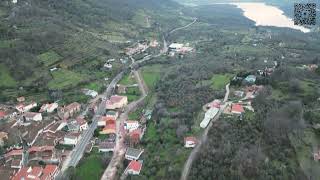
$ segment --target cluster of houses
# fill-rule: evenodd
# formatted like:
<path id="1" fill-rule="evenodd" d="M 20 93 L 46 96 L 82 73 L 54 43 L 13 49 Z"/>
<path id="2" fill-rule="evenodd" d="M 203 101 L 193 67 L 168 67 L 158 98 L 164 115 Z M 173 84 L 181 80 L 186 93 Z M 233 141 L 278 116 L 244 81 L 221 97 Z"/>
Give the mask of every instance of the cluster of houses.
<path id="1" fill-rule="evenodd" d="M 57 149 L 56 145 L 62 144 L 74 146 L 79 139 L 80 132 L 88 128 L 88 122 L 81 116 L 77 116 L 81 109 L 81 104 L 75 102 L 65 106 L 59 106 L 59 104 L 55 102 L 51 103 L 45 103 L 40 106 L 37 102 L 26 102 L 24 97 L 17 98 L 18 104 L 12 108 L 0 107 L 0 119 L 6 121 L 1 126 L 2 131 L 0 133 L 0 145 L 3 146 L 7 141 L 12 142 L 16 142 L 16 144 L 10 144 L 3 156 L 0 167 L 0 170 L 6 175 L 3 179 L 43 179 L 50 180 L 54 179 L 59 170 L 59 165 L 70 152 L 70 151 L 63 149 Z M 42 162 L 41 166 L 38 164 Z"/>
<path id="2" fill-rule="evenodd" d="M 126 48 L 125 50 L 125 54 L 129 56 L 131 56 L 135 54 L 144 52 L 145 51 L 149 48 L 149 46 L 147 42 L 143 42 L 141 43 L 137 43 L 135 46 Z"/>

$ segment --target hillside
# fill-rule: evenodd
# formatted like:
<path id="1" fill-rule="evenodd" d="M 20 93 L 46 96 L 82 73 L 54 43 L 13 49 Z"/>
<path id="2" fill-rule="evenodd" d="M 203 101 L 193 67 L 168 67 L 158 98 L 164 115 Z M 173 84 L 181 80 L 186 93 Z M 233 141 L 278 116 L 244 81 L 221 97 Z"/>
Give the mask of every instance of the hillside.
<path id="1" fill-rule="evenodd" d="M 2 91 L 0 95 L 0 102 L 12 99 L 19 95 L 31 96 L 43 100 L 48 99 L 48 90 L 61 90 L 67 93 L 80 85 L 86 85 L 89 81 L 101 84 L 99 78 L 112 76 L 113 72 L 101 72 L 100 68 L 108 58 L 120 58 L 124 48 L 139 40 L 159 38 L 159 26 L 164 31 L 170 28 L 170 23 L 173 24 L 179 5 L 168 0 L 163 1 L 149 0 L 125 0 L 121 1 L 111 0 L 33 0 L 22 0 L 15 4 L 10 1 L 0 1 L 0 63 L 2 71 L 0 87 Z M 63 68 L 52 73 L 48 70 L 54 67 Z M 123 66 L 118 63 L 115 71 Z M 167 15 L 157 16 L 161 13 Z"/>

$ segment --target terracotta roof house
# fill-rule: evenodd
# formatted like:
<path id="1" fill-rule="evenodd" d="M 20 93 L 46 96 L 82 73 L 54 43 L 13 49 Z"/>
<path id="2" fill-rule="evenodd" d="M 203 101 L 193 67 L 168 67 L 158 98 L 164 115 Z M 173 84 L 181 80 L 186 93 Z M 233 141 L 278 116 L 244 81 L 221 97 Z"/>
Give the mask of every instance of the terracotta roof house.
<path id="1" fill-rule="evenodd" d="M 129 160 L 138 160 L 141 155 L 144 151 L 143 149 L 137 149 L 131 148 L 127 148 L 125 155 L 125 158 Z"/>
<path id="2" fill-rule="evenodd" d="M 242 105 L 240 104 L 232 104 L 231 111 L 233 114 L 242 114 L 244 111 L 244 109 Z"/>
<path id="3" fill-rule="evenodd" d="M 7 115 L 8 114 L 4 111 L 0 111 L 0 120 L 5 119 Z"/>
<path id="4" fill-rule="evenodd" d="M 138 144 L 140 141 L 143 135 L 143 133 L 141 129 L 139 128 L 135 130 L 133 130 L 133 131 L 129 133 L 131 143 L 136 144 Z"/>
<path id="5" fill-rule="evenodd" d="M 22 116 L 28 121 L 32 121 L 30 120 L 35 121 L 42 121 L 42 115 L 41 113 L 29 112 L 25 112 Z"/>
<path id="6" fill-rule="evenodd" d="M 116 134 L 116 125 L 114 124 L 107 124 L 103 129 L 103 130 L 98 133 L 102 134 Z"/>
<path id="7" fill-rule="evenodd" d="M 4 155 L 6 159 L 7 158 L 14 156 L 22 156 L 23 152 L 23 150 L 21 149 L 14 149 L 8 152 Z"/>
<path id="8" fill-rule="evenodd" d="M 128 104 L 128 100 L 126 96 L 112 95 L 114 96 L 111 96 L 109 100 L 106 101 L 106 109 L 112 109 L 110 110 L 115 109 L 122 108 L 126 105 Z"/>
<path id="9" fill-rule="evenodd" d="M 103 142 L 99 144 L 98 149 L 99 147 L 99 152 L 113 152 L 116 144 L 113 142 Z"/>
<path id="10" fill-rule="evenodd" d="M 142 168 L 142 163 L 143 162 L 134 160 L 132 161 L 131 161 L 125 171 L 126 174 L 135 175 L 139 175 Z"/>
<path id="11" fill-rule="evenodd" d="M 53 103 L 49 104 L 43 104 L 41 107 L 39 112 L 41 113 L 44 112 L 52 113 L 54 110 L 58 108 L 58 103 Z"/>
<path id="12" fill-rule="evenodd" d="M 221 102 L 220 100 L 216 99 L 215 100 L 208 104 L 208 108 L 220 108 Z"/>
<path id="13" fill-rule="evenodd" d="M 55 165 L 46 165 L 44 169 L 41 167 L 35 166 L 37 167 L 24 167 L 19 170 L 13 177 L 12 180 L 33 180 L 31 179 L 38 180 L 53 180 L 57 174 L 58 172 L 58 167 Z"/>
<path id="14" fill-rule="evenodd" d="M 60 109 L 59 116 L 63 119 L 67 119 L 71 117 L 77 113 L 81 110 L 81 104 L 77 103 L 78 102 L 74 102 L 65 107 Z"/>
<path id="15" fill-rule="evenodd" d="M 184 145 L 185 143 L 184 147 L 188 148 L 192 148 L 196 146 L 197 142 L 197 139 L 194 137 L 190 137 L 192 136 L 188 137 L 185 137 L 184 140 Z"/>
<path id="16" fill-rule="evenodd" d="M 116 122 L 116 120 L 112 117 L 101 116 L 98 122 L 98 126 L 102 127 L 100 126 L 106 126 L 108 124 L 115 124 Z"/>

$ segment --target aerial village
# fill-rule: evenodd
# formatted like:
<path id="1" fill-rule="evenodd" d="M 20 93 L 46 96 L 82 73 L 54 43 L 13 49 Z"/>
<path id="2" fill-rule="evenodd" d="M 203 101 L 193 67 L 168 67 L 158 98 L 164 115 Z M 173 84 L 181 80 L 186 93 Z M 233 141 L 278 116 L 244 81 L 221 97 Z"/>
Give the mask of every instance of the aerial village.
<path id="1" fill-rule="evenodd" d="M 4 179 L 20 180 L 23 179 L 40 179 L 51 180 L 56 178 L 59 174 L 64 165 L 66 160 L 70 159 L 71 155 L 81 148 L 81 141 L 91 136 L 89 143 L 85 144 L 85 153 L 90 153 L 94 147 L 101 153 L 114 152 L 119 138 L 124 139 L 124 143 L 126 147 L 125 158 L 129 164 L 122 174 L 127 175 L 139 175 L 143 165 L 143 161 L 140 158 L 144 151 L 143 149 L 134 149 L 135 145 L 139 144 L 146 130 L 146 122 L 151 119 L 152 109 L 145 109 L 143 115 L 138 120 L 130 120 L 121 116 L 128 104 L 128 97 L 119 94 L 124 94 L 128 87 L 120 84 L 116 84 L 115 89 L 116 93 L 107 99 L 103 95 L 99 95 L 96 91 L 88 89 L 82 89 L 83 93 L 92 98 L 87 104 L 81 104 L 77 102 L 73 102 L 69 104 L 60 104 L 59 101 L 43 103 L 28 100 L 22 96 L 16 98 L 15 104 L 9 105 L 0 105 L 0 144 L 3 148 L 4 154 L 1 158 L 0 171 Z M 155 40 L 150 42 L 144 41 L 135 44 L 125 49 L 125 55 L 130 57 L 137 54 L 144 53 L 150 47 L 154 48 L 159 47 L 159 43 Z M 177 54 L 180 56 L 186 53 L 194 51 L 188 44 L 183 44 L 173 43 L 162 52 L 171 57 Z M 103 66 L 103 70 L 110 70 L 115 59 L 108 59 Z M 103 112 L 96 117 L 91 117 L 87 114 L 98 114 L 102 102 Z M 194 139 L 186 138 L 189 144 L 185 147 L 192 147 L 196 144 L 193 143 Z M 120 60 L 124 65 L 129 59 L 127 56 Z M 95 132 L 93 136 L 88 133 L 90 129 Z M 97 125 L 94 124 L 92 118 L 97 118 Z M 54 71 L 59 68 L 54 68 L 49 71 Z"/>

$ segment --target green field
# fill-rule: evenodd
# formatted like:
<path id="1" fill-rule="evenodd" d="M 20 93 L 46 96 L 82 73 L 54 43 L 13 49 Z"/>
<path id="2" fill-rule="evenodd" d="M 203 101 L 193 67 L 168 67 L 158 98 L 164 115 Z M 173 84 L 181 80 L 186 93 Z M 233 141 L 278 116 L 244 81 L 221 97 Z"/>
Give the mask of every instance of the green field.
<path id="1" fill-rule="evenodd" d="M 142 69 L 141 73 L 144 80 L 147 86 L 152 89 L 156 84 L 156 82 L 160 79 L 161 71 L 161 65 L 154 65 L 150 66 L 147 66 Z"/>
<path id="2" fill-rule="evenodd" d="M 233 76 L 230 74 L 216 74 L 218 75 L 214 75 L 211 80 L 212 82 L 212 83 L 211 87 L 216 90 L 219 90 L 224 88 L 226 84 L 228 84 L 230 80 L 230 78 Z"/>
<path id="3" fill-rule="evenodd" d="M 104 168 L 101 161 L 102 155 L 97 152 L 91 152 L 91 154 L 87 157 L 84 158 L 84 159 L 76 169 L 76 177 L 81 180 L 100 180 L 101 177 L 104 171 Z"/>
<path id="4" fill-rule="evenodd" d="M 9 71 L 4 65 L 0 64 L 0 87 L 14 87 L 18 84 L 16 82 L 10 74 Z"/>
<path id="5" fill-rule="evenodd" d="M 45 66 L 49 66 L 54 64 L 58 62 L 62 57 L 60 55 L 53 51 L 49 51 L 45 53 L 39 55 L 38 58 L 40 59 L 40 63 L 41 61 Z"/>
<path id="6" fill-rule="evenodd" d="M 136 82 L 133 76 L 132 78 L 130 74 L 126 74 L 120 81 L 119 84 L 125 85 L 129 85 L 136 84 Z"/>
<path id="7" fill-rule="evenodd" d="M 60 69 L 57 71 L 52 72 L 53 79 L 50 82 L 49 80 L 48 87 L 51 89 L 62 89 L 67 87 L 74 86 L 81 82 L 81 81 L 85 79 L 82 75 L 68 70 L 62 69 Z"/>
<path id="8" fill-rule="evenodd" d="M 84 88 L 85 88 L 97 91 L 98 92 L 99 92 L 103 89 L 104 85 L 102 83 L 94 82 L 90 82 L 90 83 L 85 85 Z"/>

